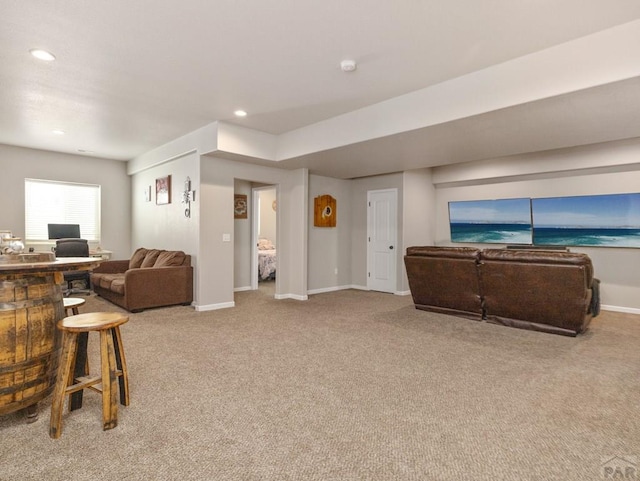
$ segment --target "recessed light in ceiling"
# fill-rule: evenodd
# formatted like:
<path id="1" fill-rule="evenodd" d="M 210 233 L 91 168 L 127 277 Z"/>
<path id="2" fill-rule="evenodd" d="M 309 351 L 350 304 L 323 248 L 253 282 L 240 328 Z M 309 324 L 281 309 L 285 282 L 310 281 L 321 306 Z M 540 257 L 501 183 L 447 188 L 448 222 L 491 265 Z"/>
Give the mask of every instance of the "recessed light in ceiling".
<path id="1" fill-rule="evenodd" d="M 52 61 L 56 59 L 56 57 L 51 53 L 45 50 L 39 49 L 32 49 L 28 52 L 30 52 L 32 56 L 41 60 L 46 61 Z"/>
<path id="2" fill-rule="evenodd" d="M 234 115 L 238 117 L 245 117 L 247 116 L 247 112 L 239 109 L 239 110 L 234 111 Z"/>
<path id="3" fill-rule="evenodd" d="M 65 131 L 64 131 L 60 129 L 55 129 L 51 131 L 52 134 L 57 135 L 65 135 Z"/>
<path id="4" fill-rule="evenodd" d="M 357 66 L 356 62 L 353 60 L 345 59 L 340 64 L 342 71 L 347 72 L 351 72 L 356 70 Z"/>

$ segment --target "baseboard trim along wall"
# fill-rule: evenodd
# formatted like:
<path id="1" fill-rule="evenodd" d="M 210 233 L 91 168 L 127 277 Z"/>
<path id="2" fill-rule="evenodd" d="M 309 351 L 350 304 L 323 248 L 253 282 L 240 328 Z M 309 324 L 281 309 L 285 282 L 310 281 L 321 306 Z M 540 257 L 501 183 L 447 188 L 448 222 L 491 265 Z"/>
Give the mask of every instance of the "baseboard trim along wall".
<path id="1" fill-rule="evenodd" d="M 204 305 L 200 306 L 196 305 L 195 308 L 196 311 L 208 311 L 222 309 L 235 307 L 235 302 L 229 302 L 225 303 L 213 304 L 208 305 Z"/>
<path id="2" fill-rule="evenodd" d="M 601 305 L 601 309 L 604 310 L 616 312 L 628 313 L 633 314 L 640 314 L 640 309 L 636 308 L 631 308 L 615 306 L 605 305 Z"/>
<path id="3" fill-rule="evenodd" d="M 285 294 L 284 294 L 276 294 L 274 298 L 278 300 L 287 299 L 292 299 L 302 301 L 304 301 L 308 300 L 308 296 L 306 295 Z"/>
<path id="4" fill-rule="evenodd" d="M 337 291 L 344 290 L 351 288 L 351 286 L 333 286 L 331 287 L 323 288 L 308 290 L 308 295 L 311 295 L 324 293 Z"/>
<path id="5" fill-rule="evenodd" d="M 243 287 L 238 287 L 234 288 L 234 292 L 248 291 L 253 289 L 252 288 L 251 286 L 245 286 Z"/>

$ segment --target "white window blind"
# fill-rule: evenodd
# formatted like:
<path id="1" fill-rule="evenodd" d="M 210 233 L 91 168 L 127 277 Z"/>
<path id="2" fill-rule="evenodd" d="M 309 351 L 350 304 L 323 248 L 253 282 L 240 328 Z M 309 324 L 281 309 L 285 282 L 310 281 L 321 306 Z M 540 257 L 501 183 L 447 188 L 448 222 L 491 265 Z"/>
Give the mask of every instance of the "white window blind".
<path id="1" fill-rule="evenodd" d="M 79 224 L 81 238 L 91 241 L 100 241 L 100 185 L 71 183 L 34 179 L 25 179 L 25 233 L 26 241 L 40 241 L 48 239 L 48 223 L 67 224 Z"/>

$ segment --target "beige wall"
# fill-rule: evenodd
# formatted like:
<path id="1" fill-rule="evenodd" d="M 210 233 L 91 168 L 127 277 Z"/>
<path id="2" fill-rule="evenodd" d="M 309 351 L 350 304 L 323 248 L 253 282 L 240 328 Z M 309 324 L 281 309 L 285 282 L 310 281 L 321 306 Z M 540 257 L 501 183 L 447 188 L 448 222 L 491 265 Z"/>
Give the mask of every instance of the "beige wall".
<path id="1" fill-rule="evenodd" d="M 401 213 L 403 220 L 403 244 L 397 244 L 402 247 L 399 253 L 403 255 L 399 262 L 402 268 L 398 286 L 398 291 L 406 294 L 410 293 L 403 257 L 407 247 L 419 245 L 434 245 L 435 235 L 435 217 L 436 195 L 432 180 L 431 169 L 421 169 L 403 172 L 403 209 Z"/>
<path id="2" fill-rule="evenodd" d="M 277 219 L 277 212 L 273 208 L 273 204 L 276 200 L 276 188 L 268 188 L 258 190 L 260 201 L 260 223 L 258 233 L 259 238 L 264 238 L 272 241 L 273 244 L 277 246 L 277 227 L 276 223 Z"/>
<path id="3" fill-rule="evenodd" d="M 130 180 L 126 172 L 127 163 L 120 161 L 52 152 L 4 145 L 0 145 L 0 190 L 3 208 L 0 217 L 0 230 L 11 230 L 15 236 L 24 237 L 24 220 L 25 205 L 24 178 L 31 178 L 70 182 L 97 184 L 101 185 L 101 247 L 106 250 L 112 250 L 114 258 L 128 258 L 130 253 L 131 221 L 131 191 Z"/>
<path id="4" fill-rule="evenodd" d="M 352 219 L 352 203 L 351 188 L 353 181 L 337 179 L 315 175 L 311 175 L 309 181 L 309 282 L 308 286 L 311 293 L 347 287 L 352 284 L 352 273 L 351 269 L 352 247 L 351 241 L 353 224 Z M 326 194 L 330 195 L 336 199 L 336 227 L 314 227 L 314 198 Z"/>
<path id="5" fill-rule="evenodd" d="M 247 196 L 247 219 L 234 219 L 234 289 L 241 289 L 245 290 L 251 287 L 251 282 L 252 224 L 253 209 L 252 194 L 252 183 L 246 180 L 234 179 L 234 194 L 242 194 Z"/>

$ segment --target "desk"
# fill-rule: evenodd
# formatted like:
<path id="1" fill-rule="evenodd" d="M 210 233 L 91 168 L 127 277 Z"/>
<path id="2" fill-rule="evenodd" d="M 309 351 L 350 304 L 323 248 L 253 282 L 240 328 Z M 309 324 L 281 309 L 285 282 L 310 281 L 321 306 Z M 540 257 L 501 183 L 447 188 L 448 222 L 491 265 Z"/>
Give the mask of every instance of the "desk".
<path id="1" fill-rule="evenodd" d="M 96 258 L 100 258 L 105 260 L 109 260 L 110 259 L 112 255 L 112 251 L 100 249 L 90 249 L 89 254 L 90 257 Z"/>

